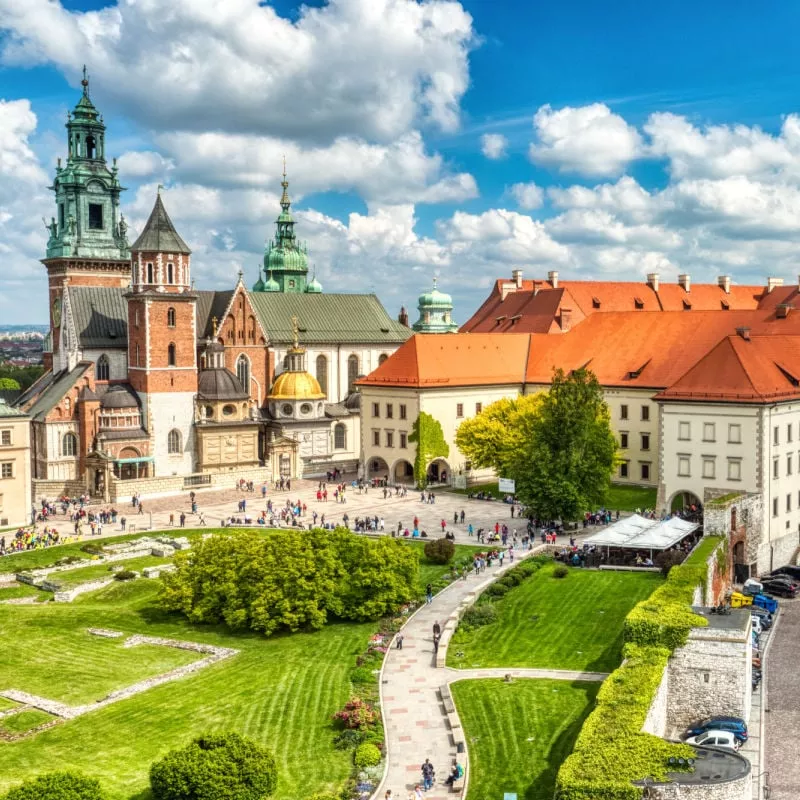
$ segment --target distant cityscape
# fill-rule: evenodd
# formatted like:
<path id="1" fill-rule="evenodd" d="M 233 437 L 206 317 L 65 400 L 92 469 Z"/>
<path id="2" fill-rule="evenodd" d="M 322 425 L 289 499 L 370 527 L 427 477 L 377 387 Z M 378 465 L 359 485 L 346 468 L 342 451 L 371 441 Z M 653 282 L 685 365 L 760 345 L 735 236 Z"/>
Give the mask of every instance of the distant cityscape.
<path id="1" fill-rule="evenodd" d="M 48 325 L 0 325 L 0 364 L 9 364 L 15 366 L 27 366 L 41 364 L 43 359 L 43 346 L 48 330 Z"/>

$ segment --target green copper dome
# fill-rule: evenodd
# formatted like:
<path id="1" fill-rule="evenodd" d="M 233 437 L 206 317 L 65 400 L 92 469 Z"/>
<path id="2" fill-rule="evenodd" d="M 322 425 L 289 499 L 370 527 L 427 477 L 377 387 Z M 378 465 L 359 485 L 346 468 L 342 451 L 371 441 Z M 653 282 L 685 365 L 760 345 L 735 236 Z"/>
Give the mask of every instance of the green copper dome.
<path id="1" fill-rule="evenodd" d="M 268 292 L 280 292 L 281 290 L 280 284 L 273 278 L 271 270 L 269 272 L 269 276 L 268 280 L 264 284 L 263 291 Z"/>
<path id="2" fill-rule="evenodd" d="M 412 329 L 418 332 L 429 333 L 446 333 L 458 331 L 458 324 L 453 321 L 452 316 L 453 305 L 451 296 L 439 291 L 437 287 L 437 279 L 434 278 L 432 290 L 419 296 L 418 305 L 420 316 L 417 322 L 413 324 Z"/>
<path id="3" fill-rule="evenodd" d="M 261 275 L 261 271 L 259 268 L 259 277 L 255 284 L 251 287 L 253 292 L 265 292 L 265 285 Z"/>
<path id="4" fill-rule="evenodd" d="M 321 284 L 317 281 L 315 273 L 311 281 L 306 288 L 306 293 L 322 293 L 322 288 Z"/>
<path id="5" fill-rule="evenodd" d="M 441 307 L 445 306 L 451 309 L 453 304 L 451 296 L 445 293 L 440 292 L 437 288 L 437 278 L 433 279 L 433 289 L 429 292 L 421 294 L 418 299 L 418 306 L 421 310 L 424 307 Z"/>

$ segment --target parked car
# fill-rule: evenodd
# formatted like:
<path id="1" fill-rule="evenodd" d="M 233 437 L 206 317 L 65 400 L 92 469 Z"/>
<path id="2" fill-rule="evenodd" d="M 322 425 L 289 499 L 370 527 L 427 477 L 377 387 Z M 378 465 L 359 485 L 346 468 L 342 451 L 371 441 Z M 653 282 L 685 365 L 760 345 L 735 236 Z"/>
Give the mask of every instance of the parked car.
<path id="1" fill-rule="evenodd" d="M 780 597 L 789 598 L 795 598 L 797 591 L 794 586 L 778 581 L 765 580 L 763 583 L 764 592 Z"/>
<path id="2" fill-rule="evenodd" d="M 762 577 L 762 581 L 766 581 L 771 583 L 778 582 L 793 586 L 796 590 L 798 586 L 798 582 L 791 577 L 791 576 L 780 574 L 778 575 L 770 575 Z"/>
<path id="3" fill-rule="evenodd" d="M 764 591 L 762 583 L 754 579 L 751 578 L 746 580 L 743 585 L 742 592 L 744 594 L 753 596 L 761 593 Z"/>
<path id="4" fill-rule="evenodd" d="M 716 730 L 712 729 L 696 736 L 688 738 L 685 743 L 690 745 L 718 747 L 734 751 L 738 750 L 740 746 L 740 742 L 732 731 Z"/>
<path id="5" fill-rule="evenodd" d="M 695 737 L 710 730 L 720 730 L 731 731 L 740 742 L 746 742 L 748 737 L 747 724 L 742 718 L 731 716 L 722 715 L 710 718 L 691 727 L 687 731 L 687 736 Z"/>
<path id="6" fill-rule="evenodd" d="M 751 621 L 752 629 L 760 636 L 765 629 L 762 625 L 761 621 L 759 617 L 751 614 Z"/>
<path id="7" fill-rule="evenodd" d="M 771 576 L 782 574 L 791 577 L 796 581 L 800 581 L 800 566 L 791 565 L 787 565 L 776 569 L 771 574 Z"/>
<path id="8" fill-rule="evenodd" d="M 772 615 L 762 609 L 755 606 L 750 607 L 751 617 L 757 618 L 760 622 L 763 629 L 767 630 L 771 628 L 773 621 Z"/>

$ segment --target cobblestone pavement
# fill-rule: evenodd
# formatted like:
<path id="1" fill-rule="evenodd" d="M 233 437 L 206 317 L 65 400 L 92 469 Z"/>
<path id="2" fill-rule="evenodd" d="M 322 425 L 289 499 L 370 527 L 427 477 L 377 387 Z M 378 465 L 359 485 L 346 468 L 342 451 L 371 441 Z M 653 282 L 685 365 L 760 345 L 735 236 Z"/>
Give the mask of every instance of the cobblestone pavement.
<path id="1" fill-rule="evenodd" d="M 766 782 L 769 787 L 769 800 L 797 800 L 800 796 L 800 744 L 800 672 L 797 668 L 800 633 L 800 600 L 780 600 L 780 620 L 777 626 L 765 661 L 767 690 L 765 719 L 766 723 L 766 749 L 765 756 Z"/>

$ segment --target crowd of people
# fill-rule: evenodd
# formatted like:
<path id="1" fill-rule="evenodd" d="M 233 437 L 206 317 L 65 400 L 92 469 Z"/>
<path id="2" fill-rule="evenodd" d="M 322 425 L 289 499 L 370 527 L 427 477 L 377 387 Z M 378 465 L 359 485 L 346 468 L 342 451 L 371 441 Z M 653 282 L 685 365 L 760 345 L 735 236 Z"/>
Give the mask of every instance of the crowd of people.
<path id="1" fill-rule="evenodd" d="M 0 556 L 30 550 L 38 549 L 66 543 L 70 541 L 70 537 L 64 537 L 54 528 L 49 528 L 45 526 L 38 528 L 34 526 L 20 528 L 13 534 L 8 533 L 0 537 Z"/>

